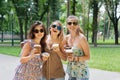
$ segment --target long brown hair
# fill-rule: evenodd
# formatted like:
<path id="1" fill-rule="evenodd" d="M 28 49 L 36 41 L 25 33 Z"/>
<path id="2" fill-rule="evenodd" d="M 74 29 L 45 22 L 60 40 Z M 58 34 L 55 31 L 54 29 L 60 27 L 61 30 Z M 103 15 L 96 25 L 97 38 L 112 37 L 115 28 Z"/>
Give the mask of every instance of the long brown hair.
<path id="1" fill-rule="evenodd" d="M 44 50 L 46 46 L 46 41 L 45 43 L 46 37 L 46 30 L 44 24 L 40 21 L 36 21 L 31 25 L 28 35 L 28 39 L 34 39 L 35 38 L 34 31 L 35 27 L 39 25 L 41 26 L 39 27 L 42 27 L 44 31 L 44 35 L 40 42 L 40 44 L 42 47 L 42 52 L 46 51 Z"/>
<path id="2" fill-rule="evenodd" d="M 76 32 L 76 34 L 79 34 L 79 32 L 83 34 L 84 34 L 84 32 L 82 28 L 81 28 L 79 24 L 79 20 L 77 16 L 72 15 L 68 16 L 67 20 L 66 21 L 66 22 L 70 19 L 72 19 L 76 20 L 77 24 L 78 22 L 79 27 Z"/>

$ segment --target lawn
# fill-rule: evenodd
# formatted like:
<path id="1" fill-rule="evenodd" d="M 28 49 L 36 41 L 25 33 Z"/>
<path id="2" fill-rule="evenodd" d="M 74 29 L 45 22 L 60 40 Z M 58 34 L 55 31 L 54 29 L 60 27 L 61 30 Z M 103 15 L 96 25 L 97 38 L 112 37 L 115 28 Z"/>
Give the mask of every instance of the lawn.
<path id="1" fill-rule="evenodd" d="M 0 46 L 0 54 L 5 54 L 15 56 L 19 56 L 21 48 L 18 46 L 15 47 L 14 45 L 14 47 L 10 46 Z"/>
<path id="2" fill-rule="evenodd" d="M 97 47 L 92 47 L 92 46 L 90 47 L 91 53 L 91 58 L 89 62 L 88 60 L 89 67 L 94 68 L 106 70 L 111 71 L 120 72 L 120 52 L 119 48 L 120 50 L 120 44 L 119 46 L 111 45 L 105 46 L 107 45 L 101 45 Z M 0 46 L 0 52 L 1 54 L 5 54 L 15 56 L 19 56 L 21 48 L 19 46 L 15 47 L 8 46 L 6 47 Z"/>
<path id="3" fill-rule="evenodd" d="M 112 45 L 111 46 L 107 46 L 97 47 L 98 48 L 93 47 L 89 48 L 91 49 L 91 58 L 89 62 L 89 66 L 93 68 L 101 69 L 105 70 L 112 71 L 120 72 L 120 46 L 116 46 L 118 47 Z"/>

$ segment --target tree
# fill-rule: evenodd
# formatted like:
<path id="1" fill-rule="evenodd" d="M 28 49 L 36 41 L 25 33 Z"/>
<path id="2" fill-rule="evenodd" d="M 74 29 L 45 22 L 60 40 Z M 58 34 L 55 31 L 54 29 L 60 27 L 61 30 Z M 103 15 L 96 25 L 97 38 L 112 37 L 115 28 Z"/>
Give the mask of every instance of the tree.
<path id="1" fill-rule="evenodd" d="M 120 0 L 104 0 L 105 4 L 105 8 L 112 23 L 113 23 L 115 36 L 115 44 L 116 44 L 120 43 L 118 41 L 119 34 L 118 29 L 118 22 L 120 18 L 120 14 L 117 18 L 117 13 L 118 15 L 117 10 L 119 3 L 120 5 Z"/>
<path id="2" fill-rule="evenodd" d="M 75 15 L 76 9 L 76 5 L 77 1 L 75 0 L 73 0 L 72 9 L 72 14 Z"/>
<path id="3" fill-rule="evenodd" d="M 7 30 L 6 29 L 6 27 L 3 27 L 5 19 L 6 16 L 8 11 L 6 10 L 8 10 L 7 6 L 7 2 L 4 1 L 6 0 L 0 0 L 0 25 L 1 37 L 1 42 L 3 42 L 3 31 Z"/>
<path id="4" fill-rule="evenodd" d="M 24 29 L 25 31 L 25 37 L 26 39 L 27 30 L 27 26 L 29 19 L 28 21 L 28 16 L 30 20 L 33 20 L 31 22 L 35 20 L 37 20 L 35 19 L 39 17 L 36 15 L 36 10 L 34 5 L 35 5 L 33 1 L 33 0 L 28 1 L 24 0 L 18 0 L 20 1 L 12 0 L 12 2 L 14 6 L 16 13 L 17 18 L 18 16 L 18 22 L 20 29 L 20 41 L 23 41 L 24 39 L 24 35 L 23 37 L 24 33 Z"/>
<path id="5" fill-rule="evenodd" d="M 92 6 L 93 12 L 93 17 L 92 30 L 93 28 L 92 37 L 92 42 L 96 48 L 97 45 L 97 33 L 98 21 L 97 23 L 99 9 L 100 8 L 102 3 L 101 4 L 101 0 L 100 1 L 98 0 L 90 0 L 90 5 Z"/>

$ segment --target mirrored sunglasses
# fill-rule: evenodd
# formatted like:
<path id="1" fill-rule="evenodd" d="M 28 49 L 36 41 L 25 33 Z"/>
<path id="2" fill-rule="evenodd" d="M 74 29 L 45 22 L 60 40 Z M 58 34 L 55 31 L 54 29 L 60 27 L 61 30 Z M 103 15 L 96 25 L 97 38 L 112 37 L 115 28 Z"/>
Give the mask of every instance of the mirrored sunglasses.
<path id="1" fill-rule="evenodd" d="M 61 29 L 61 27 L 56 25 L 52 25 L 52 28 L 58 28 L 56 29 L 60 31 Z"/>
<path id="2" fill-rule="evenodd" d="M 72 25 L 73 23 L 74 26 L 78 25 L 78 22 L 67 22 L 68 25 Z"/>
<path id="3" fill-rule="evenodd" d="M 42 29 L 39 30 L 37 29 L 34 30 L 35 33 L 39 33 L 39 32 L 43 33 L 45 31 Z"/>

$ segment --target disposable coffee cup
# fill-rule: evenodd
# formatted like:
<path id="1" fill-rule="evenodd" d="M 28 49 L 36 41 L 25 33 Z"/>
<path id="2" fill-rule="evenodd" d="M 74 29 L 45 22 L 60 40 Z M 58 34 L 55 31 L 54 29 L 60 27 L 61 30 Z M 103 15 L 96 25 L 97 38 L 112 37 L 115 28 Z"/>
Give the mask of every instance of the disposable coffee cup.
<path id="1" fill-rule="evenodd" d="M 47 60 L 49 58 L 50 54 L 46 52 L 44 52 L 43 54 L 42 52 L 42 57 L 45 57 L 43 58 Z"/>
<path id="2" fill-rule="evenodd" d="M 58 44 L 53 44 L 53 47 L 58 47 L 60 45 Z"/>
<path id="3" fill-rule="evenodd" d="M 21 48 L 23 48 L 24 44 L 24 42 L 21 42 L 20 45 Z"/>
<path id="4" fill-rule="evenodd" d="M 45 52 L 41 54 L 43 55 L 41 56 L 45 57 L 49 57 L 51 55 L 49 53 Z"/>
<path id="5" fill-rule="evenodd" d="M 71 56 L 73 53 L 72 49 L 67 49 L 65 50 L 67 54 L 67 56 Z"/>
<path id="6" fill-rule="evenodd" d="M 38 51 L 34 54 L 39 54 L 41 50 L 41 45 L 34 45 L 34 49 L 35 49 Z"/>
<path id="7" fill-rule="evenodd" d="M 72 49 L 66 49 L 66 52 L 69 53 L 73 53 Z"/>

